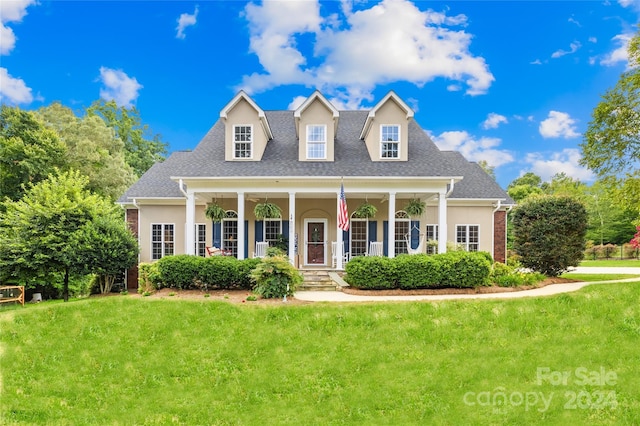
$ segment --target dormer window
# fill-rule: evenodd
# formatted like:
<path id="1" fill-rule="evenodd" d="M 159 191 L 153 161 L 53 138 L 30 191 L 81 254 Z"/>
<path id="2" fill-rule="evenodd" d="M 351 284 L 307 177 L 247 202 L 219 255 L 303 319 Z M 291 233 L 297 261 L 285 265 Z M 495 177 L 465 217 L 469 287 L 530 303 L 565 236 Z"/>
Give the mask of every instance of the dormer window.
<path id="1" fill-rule="evenodd" d="M 399 158 L 400 132 L 400 125 L 381 125 L 380 133 L 381 137 L 381 158 Z"/>
<path id="2" fill-rule="evenodd" d="M 307 125 L 307 159 L 326 159 L 327 151 L 327 125 Z"/>
<path id="3" fill-rule="evenodd" d="M 235 125 L 234 128 L 234 158 L 240 159 L 243 158 L 252 158 L 253 126 L 251 125 Z"/>

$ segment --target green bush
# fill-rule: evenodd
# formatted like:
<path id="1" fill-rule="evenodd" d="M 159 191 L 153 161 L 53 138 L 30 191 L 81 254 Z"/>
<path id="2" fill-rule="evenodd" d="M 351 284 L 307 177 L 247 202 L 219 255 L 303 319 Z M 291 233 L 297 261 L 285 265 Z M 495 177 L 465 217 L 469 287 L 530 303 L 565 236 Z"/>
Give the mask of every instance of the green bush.
<path id="1" fill-rule="evenodd" d="M 523 277 L 517 273 L 516 269 L 512 267 L 502 263 L 497 262 L 493 264 L 490 279 L 491 282 L 501 287 L 516 287 L 522 285 L 524 281 Z"/>
<path id="2" fill-rule="evenodd" d="M 160 278 L 160 274 L 157 262 L 155 263 L 140 263 L 138 267 L 138 293 L 150 292 L 151 290 L 162 288 L 162 284 Z"/>
<path id="3" fill-rule="evenodd" d="M 582 259 L 585 247 L 585 238 L 587 226 L 587 213 L 583 203 L 570 197 L 562 196 L 547 196 L 528 199 L 522 202 L 512 213 L 513 223 L 513 249 L 519 255 L 523 266 L 537 272 L 550 276 L 557 276 L 572 266 L 577 266 Z"/>
<path id="4" fill-rule="evenodd" d="M 398 286 L 402 289 L 412 289 L 436 287 L 440 285 L 441 279 L 441 271 L 437 257 L 435 256 L 423 254 L 415 255 L 401 255 L 395 260 Z"/>
<path id="5" fill-rule="evenodd" d="M 233 288 L 238 280 L 238 264 L 240 261 L 234 257 L 226 256 L 213 256 L 204 259 L 199 270 L 196 272 L 198 281 L 201 287 L 206 290 L 215 288 L 224 289 Z"/>
<path id="6" fill-rule="evenodd" d="M 486 255 L 476 252 L 455 251 L 436 255 L 441 264 L 441 285 L 445 287 L 472 288 L 480 286 L 489 285 L 489 277 L 491 269 L 491 264 L 487 259 Z"/>
<path id="7" fill-rule="evenodd" d="M 241 289 L 245 289 L 250 290 L 254 288 L 254 283 L 251 277 L 251 271 L 257 267 L 263 260 L 259 258 L 249 258 L 239 261 L 237 265 L 236 279 L 234 285 Z"/>
<path id="8" fill-rule="evenodd" d="M 490 285 L 489 277 L 491 269 L 488 253 L 476 252 L 453 251 L 442 254 L 432 255 L 401 255 L 392 259 L 384 257 L 355 257 L 345 266 L 346 274 L 345 280 L 353 287 L 361 289 L 392 289 L 396 288 L 409 289 L 443 287 L 473 288 L 484 285 Z"/>
<path id="9" fill-rule="evenodd" d="M 183 289 L 192 289 L 198 287 L 197 278 L 199 272 L 202 268 L 205 258 L 191 255 L 174 255 L 172 256 L 166 256 L 157 261 L 161 281 L 167 287 Z"/>
<path id="10" fill-rule="evenodd" d="M 281 256 L 273 256 L 269 257 L 265 257 L 252 271 L 250 275 L 252 280 L 255 282 L 254 292 L 260 295 L 264 298 L 277 298 L 292 295 L 303 280 L 303 276 L 289 261 L 287 257 Z"/>
<path id="11" fill-rule="evenodd" d="M 346 280 L 350 286 L 361 289 L 388 289 L 397 288 L 397 277 L 394 260 L 386 257 L 370 256 L 359 256 L 351 259 L 345 266 Z"/>

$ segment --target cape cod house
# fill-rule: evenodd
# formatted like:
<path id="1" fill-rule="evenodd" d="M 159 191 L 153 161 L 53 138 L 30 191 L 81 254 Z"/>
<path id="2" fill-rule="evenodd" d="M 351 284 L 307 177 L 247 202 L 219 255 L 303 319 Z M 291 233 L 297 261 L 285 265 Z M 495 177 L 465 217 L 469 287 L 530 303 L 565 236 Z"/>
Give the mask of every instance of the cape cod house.
<path id="1" fill-rule="evenodd" d="M 468 250 L 489 251 L 498 262 L 506 258 L 506 211 L 514 203 L 502 188 L 477 164 L 468 161 L 458 152 L 440 151 L 414 119 L 412 109 L 392 91 L 369 110 L 339 111 L 317 90 L 294 111 L 264 111 L 245 92 L 240 92 L 222 109 L 218 120 L 192 152 L 175 152 L 162 163 L 156 163 L 118 201 L 126 210 L 126 219 L 140 240 L 140 262 L 149 262 L 167 255 L 186 253 L 206 256 L 209 247 L 219 248 L 224 253 L 241 259 L 256 255 L 256 248 L 279 241 L 284 244 L 293 263 L 300 269 L 320 267 L 342 269 L 345 261 L 354 256 L 377 254 L 392 257 L 402 253 L 446 251 L 448 241 L 463 245 Z M 378 208 L 375 217 L 361 219 L 350 217 L 349 230 L 342 230 L 339 223 L 342 187 L 350 216 L 361 203 L 367 202 Z M 253 208 L 266 200 L 282 209 L 281 217 L 256 219 Z M 205 208 L 214 202 L 225 210 L 224 219 L 215 223 L 206 217 Z M 415 198 L 427 205 L 420 217 L 410 217 L 404 209 Z M 133 270 L 128 277 L 129 286 L 136 287 L 137 274 Z"/>

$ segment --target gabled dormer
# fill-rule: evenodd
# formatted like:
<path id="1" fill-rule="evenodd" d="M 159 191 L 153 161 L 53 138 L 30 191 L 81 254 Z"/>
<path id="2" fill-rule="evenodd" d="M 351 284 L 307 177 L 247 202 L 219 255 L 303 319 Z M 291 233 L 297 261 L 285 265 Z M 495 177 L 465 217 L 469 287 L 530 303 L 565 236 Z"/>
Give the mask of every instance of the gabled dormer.
<path id="1" fill-rule="evenodd" d="M 260 161 L 266 147 L 267 143 L 273 136 L 264 112 L 244 91 L 240 91 L 220 112 L 220 116 L 225 124 L 225 161 Z"/>
<path id="2" fill-rule="evenodd" d="M 312 95 L 305 100 L 294 112 L 295 126 L 298 139 L 299 153 L 299 161 L 334 161 L 334 142 L 338 126 L 339 114 L 337 110 L 319 91 L 315 91 Z"/>
<path id="3" fill-rule="evenodd" d="M 372 161 L 408 161 L 408 123 L 414 114 L 413 110 L 391 90 L 383 99 L 370 110 L 364 125 L 360 137 L 365 143 Z"/>

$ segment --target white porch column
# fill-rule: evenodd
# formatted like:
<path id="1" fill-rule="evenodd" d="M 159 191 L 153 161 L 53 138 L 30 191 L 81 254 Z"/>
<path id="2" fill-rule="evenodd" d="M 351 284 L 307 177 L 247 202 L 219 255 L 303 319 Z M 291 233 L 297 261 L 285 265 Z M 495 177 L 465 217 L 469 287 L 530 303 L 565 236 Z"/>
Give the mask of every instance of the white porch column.
<path id="1" fill-rule="evenodd" d="M 438 206 L 438 253 L 445 253 L 447 245 L 447 210 L 446 191 L 440 191 L 438 195 L 439 199 Z"/>
<path id="2" fill-rule="evenodd" d="M 389 192 L 389 201 L 388 224 L 388 240 L 387 244 L 388 250 L 388 258 L 395 258 L 395 221 L 396 199 L 396 192 Z"/>
<path id="3" fill-rule="evenodd" d="M 244 256 L 245 250 L 245 228 L 244 224 L 245 220 L 245 205 L 244 192 L 238 192 L 237 195 L 238 230 L 238 253 L 237 258 L 241 260 L 245 258 Z"/>
<path id="4" fill-rule="evenodd" d="M 291 264 L 295 265 L 295 202 L 295 192 L 289 192 L 289 228 L 288 241 L 289 239 L 288 248 L 288 254 L 289 260 Z"/>
<path id="5" fill-rule="evenodd" d="M 195 193 L 188 191 L 186 195 L 186 208 L 185 217 L 186 221 L 185 226 L 185 248 L 184 253 L 190 255 L 195 255 Z"/>
<path id="6" fill-rule="evenodd" d="M 340 215 L 340 191 L 338 191 L 336 201 L 337 199 L 336 208 L 336 239 L 337 245 L 336 249 L 339 250 L 342 245 L 343 239 L 343 232 L 338 225 L 338 218 Z M 343 254 L 338 252 L 336 262 L 336 270 L 343 270 Z M 333 257 L 333 252 L 332 255 Z"/>

